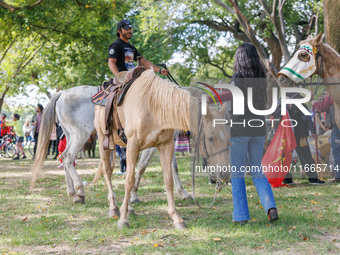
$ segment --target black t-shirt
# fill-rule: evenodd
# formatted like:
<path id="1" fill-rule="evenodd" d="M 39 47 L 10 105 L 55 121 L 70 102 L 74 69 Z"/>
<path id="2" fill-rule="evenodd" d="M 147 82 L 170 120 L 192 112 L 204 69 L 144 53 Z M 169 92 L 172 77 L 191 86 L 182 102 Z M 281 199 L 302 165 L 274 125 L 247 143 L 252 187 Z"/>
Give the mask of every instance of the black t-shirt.
<path id="1" fill-rule="evenodd" d="M 113 58 L 117 59 L 116 65 L 118 69 L 119 72 L 129 70 L 135 67 L 134 62 L 135 61 L 137 61 L 137 56 L 141 56 L 137 50 L 134 46 L 128 43 L 127 43 L 119 38 L 115 41 L 109 46 L 109 53 L 108 58 Z"/>
<path id="2" fill-rule="evenodd" d="M 247 102 L 248 102 L 247 88 L 252 86 L 255 82 L 262 82 L 266 83 L 266 78 L 245 78 L 242 73 L 238 72 L 233 75 L 232 80 L 235 86 L 241 89 L 244 95 L 244 115 L 236 115 L 232 114 L 231 119 L 233 124 L 231 128 L 231 137 L 237 137 L 246 136 L 250 137 L 261 136 L 265 136 L 266 132 L 265 117 L 261 115 L 255 115 L 249 110 Z M 236 100 L 234 96 L 233 100 Z"/>

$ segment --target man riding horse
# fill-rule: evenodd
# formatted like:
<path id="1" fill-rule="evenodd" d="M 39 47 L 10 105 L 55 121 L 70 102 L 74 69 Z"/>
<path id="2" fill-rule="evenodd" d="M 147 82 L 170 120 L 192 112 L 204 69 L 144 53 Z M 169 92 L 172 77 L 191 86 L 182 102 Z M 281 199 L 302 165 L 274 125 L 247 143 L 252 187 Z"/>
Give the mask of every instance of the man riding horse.
<path id="1" fill-rule="evenodd" d="M 113 42 L 109 47 L 109 52 L 108 61 L 109 67 L 112 73 L 116 75 L 120 72 L 129 70 L 135 67 L 134 61 L 137 61 L 137 57 L 141 56 L 137 49 L 132 45 L 129 42 L 132 36 L 133 32 L 133 27 L 130 22 L 131 21 L 126 20 L 122 20 L 117 23 L 117 31 L 116 36 L 119 38 Z M 168 75 L 169 71 L 167 69 L 163 69 L 159 68 L 144 58 L 140 58 L 140 63 L 147 68 L 151 68 L 155 71 L 163 75 Z"/>

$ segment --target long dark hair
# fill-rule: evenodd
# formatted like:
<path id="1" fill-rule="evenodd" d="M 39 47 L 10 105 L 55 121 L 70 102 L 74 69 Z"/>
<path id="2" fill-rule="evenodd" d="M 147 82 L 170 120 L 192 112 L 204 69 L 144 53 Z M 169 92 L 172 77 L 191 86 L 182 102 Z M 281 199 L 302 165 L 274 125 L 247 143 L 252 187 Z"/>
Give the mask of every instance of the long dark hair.
<path id="1" fill-rule="evenodd" d="M 244 43 L 237 48 L 235 55 L 234 69 L 234 73 L 236 77 L 251 78 L 263 78 L 261 79 L 254 79 L 250 82 L 243 83 L 246 88 L 241 88 L 244 92 L 247 87 L 253 87 L 253 104 L 255 108 L 261 110 L 265 109 L 267 96 L 266 89 L 266 84 L 265 80 L 266 76 L 257 51 L 255 46 L 250 43 Z"/>

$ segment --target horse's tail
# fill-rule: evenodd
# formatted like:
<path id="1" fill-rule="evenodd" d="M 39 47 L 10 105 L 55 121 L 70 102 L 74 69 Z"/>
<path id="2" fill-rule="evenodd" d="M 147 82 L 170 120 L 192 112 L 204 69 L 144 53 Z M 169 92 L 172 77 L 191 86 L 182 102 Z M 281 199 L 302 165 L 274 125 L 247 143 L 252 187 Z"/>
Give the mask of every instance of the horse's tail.
<path id="1" fill-rule="evenodd" d="M 95 185 L 97 183 L 100 178 L 103 171 L 103 164 L 101 159 L 98 167 L 98 169 L 94 178 L 91 183 L 93 185 Z M 110 157 L 110 161 L 111 169 L 114 169 L 115 165 L 115 161 L 112 159 L 115 158 L 113 154 L 113 152 L 111 152 Z M 105 183 L 106 185 L 106 182 Z"/>
<path id="2" fill-rule="evenodd" d="M 42 116 L 39 130 L 39 134 L 37 143 L 37 147 L 35 155 L 35 159 L 32 168 L 31 189 L 33 189 L 35 185 L 36 181 L 45 161 L 46 157 L 51 134 L 53 129 L 53 125 L 55 125 L 56 121 L 56 116 L 55 109 L 56 103 L 60 96 L 61 96 L 62 92 L 57 92 L 59 93 L 54 94 L 50 101 L 44 109 Z"/>
<path id="3" fill-rule="evenodd" d="M 98 169 L 94 178 L 91 183 L 93 185 L 95 185 L 97 183 L 101 176 L 102 172 L 102 167 L 103 169 L 102 162 L 101 160 L 98 167 Z"/>

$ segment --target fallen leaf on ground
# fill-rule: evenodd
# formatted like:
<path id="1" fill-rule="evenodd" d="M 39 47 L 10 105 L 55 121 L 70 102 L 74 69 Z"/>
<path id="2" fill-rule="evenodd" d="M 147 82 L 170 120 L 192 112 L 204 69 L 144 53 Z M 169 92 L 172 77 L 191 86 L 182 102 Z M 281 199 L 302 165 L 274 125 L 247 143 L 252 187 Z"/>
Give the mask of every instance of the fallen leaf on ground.
<path id="1" fill-rule="evenodd" d="M 26 221 L 28 219 L 27 215 L 22 221 Z"/>
<path id="2" fill-rule="evenodd" d="M 213 238 L 214 241 L 221 241 L 221 239 L 219 238 Z"/>
<path id="3" fill-rule="evenodd" d="M 115 215 L 113 215 L 112 218 L 115 219 L 119 219 L 119 217 Z"/>
<path id="4" fill-rule="evenodd" d="M 308 237 L 306 235 L 303 239 L 304 241 L 308 240 Z"/>
<path id="5" fill-rule="evenodd" d="M 152 247 L 158 247 L 159 245 L 160 244 L 156 244 Z"/>

